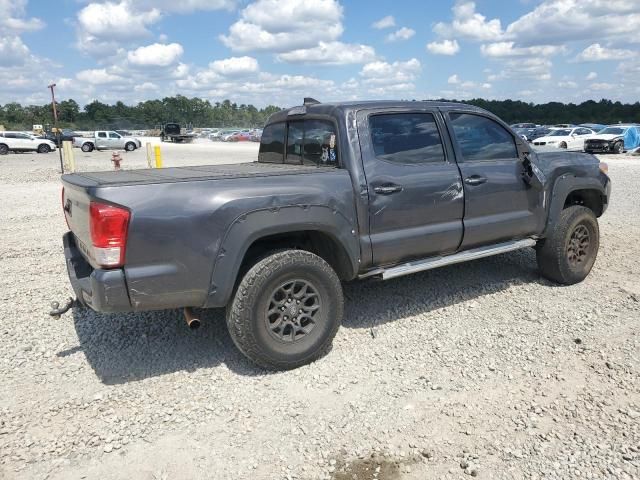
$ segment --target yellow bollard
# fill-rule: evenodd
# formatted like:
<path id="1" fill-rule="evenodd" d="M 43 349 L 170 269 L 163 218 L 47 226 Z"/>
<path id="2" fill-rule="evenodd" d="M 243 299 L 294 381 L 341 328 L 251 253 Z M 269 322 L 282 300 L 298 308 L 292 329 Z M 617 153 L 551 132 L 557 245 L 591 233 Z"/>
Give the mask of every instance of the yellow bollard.
<path id="1" fill-rule="evenodd" d="M 75 158 L 72 143 L 71 141 L 64 141 L 62 146 L 64 162 L 65 167 L 65 171 L 72 173 L 75 172 Z"/>
<path id="2" fill-rule="evenodd" d="M 153 154 L 153 150 L 150 142 L 146 142 L 146 152 L 147 162 L 148 168 L 154 168 Z"/>
<path id="3" fill-rule="evenodd" d="M 161 151 L 161 147 L 157 144 L 154 148 L 155 154 L 155 167 L 158 168 L 163 168 Z"/>

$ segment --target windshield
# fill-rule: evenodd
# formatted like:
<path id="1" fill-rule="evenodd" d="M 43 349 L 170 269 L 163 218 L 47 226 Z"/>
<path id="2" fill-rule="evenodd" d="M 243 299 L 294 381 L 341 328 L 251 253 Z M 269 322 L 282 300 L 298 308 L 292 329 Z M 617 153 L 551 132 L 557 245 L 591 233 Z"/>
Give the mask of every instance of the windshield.
<path id="1" fill-rule="evenodd" d="M 550 132 L 548 136 L 569 136 L 571 132 L 571 130 L 565 129 L 562 129 L 558 130 L 554 130 Z"/>
<path id="2" fill-rule="evenodd" d="M 624 133 L 626 129 L 618 127 L 607 127 L 597 133 L 599 134 L 612 134 L 619 135 Z"/>

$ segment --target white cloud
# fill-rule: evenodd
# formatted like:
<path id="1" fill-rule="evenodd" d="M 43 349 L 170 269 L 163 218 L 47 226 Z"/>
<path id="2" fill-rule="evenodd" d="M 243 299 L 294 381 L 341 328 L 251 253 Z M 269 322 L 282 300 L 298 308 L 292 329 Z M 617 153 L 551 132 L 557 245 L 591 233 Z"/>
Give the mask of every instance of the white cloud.
<path id="1" fill-rule="evenodd" d="M 183 48 L 179 43 L 163 44 L 156 43 L 151 45 L 140 47 L 135 50 L 128 52 L 127 57 L 130 64 L 138 66 L 151 67 L 166 67 L 175 63 L 183 55 Z"/>
<path id="2" fill-rule="evenodd" d="M 364 63 L 373 61 L 376 57 L 375 50 L 370 46 L 359 44 L 348 44 L 337 41 L 331 42 L 320 41 L 317 46 L 312 48 L 295 50 L 277 55 L 277 60 L 290 63 L 302 63 L 328 65 L 338 65 Z"/>
<path id="3" fill-rule="evenodd" d="M 575 82 L 570 80 L 565 80 L 567 81 L 561 81 L 557 83 L 558 87 L 563 88 L 575 88 L 579 85 Z"/>
<path id="4" fill-rule="evenodd" d="M 161 11 L 155 8 L 141 15 L 134 11 L 131 4 L 125 0 L 118 3 L 109 2 L 101 3 L 91 3 L 78 12 L 78 21 L 82 32 L 91 38 L 112 40 L 121 39 L 129 39 L 143 37 L 149 34 L 147 26 L 154 23 L 160 19 Z"/>
<path id="5" fill-rule="evenodd" d="M 235 0 L 182 0 L 178 1 L 174 0 L 129 0 L 140 10 L 149 10 L 156 8 L 164 12 L 180 14 L 189 13 L 196 11 L 229 10 L 233 10 L 236 6 L 238 2 Z"/>
<path id="6" fill-rule="evenodd" d="M 598 77 L 598 75 L 597 73 L 592 71 L 593 72 L 589 72 L 589 74 L 584 78 L 589 81 L 594 80 Z"/>
<path id="7" fill-rule="evenodd" d="M 618 38 L 625 41 L 640 41 L 640 2 L 633 0 L 545 0 L 533 10 L 509 25 L 506 31 L 506 37 L 514 39 L 523 44 L 536 44 L 542 39 L 549 44 L 563 44 L 569 41 L 591 39 L 595 36 L 602 38 Z"/>
<path id="8" fill-rule="evenodd" d="M 455 55 L 460 49 L 459 45 L 457 40 L 446 40 L 446 39 L 440 42 L 435 41 L 427 44 L 426 47 L 429 52 L 433 54 L 442 55 Z"/>
<path id="9" fill-rule="evenodd" d="M 391 63 L 380 61 L 372 62 L 364 65 L 360 73 L 366 84 L 375 85 L 407 84 L 415 81 L 421 70 L 421 64 L 418 59 L 414 58 L 407 61 L 398 61 Z"/>
<path id="10" fill-rule="evenodd" d="M 126 80 L 122 77 L 109 73 L 106 69 L 102 68 L 103 69 L 90 69 L 81 71 L 76 74 L 76 78 L 81 81 L 93 85 L 102 85 L 120 83 L 122 83 Z"/>
<path id="11" fill-rule="evenodd" d="M 603 47 L 598 43 L 594 43 L 583 50 L 576 58 L 579 61 L 596 61 L 619 60 L 623 60 L 628 59 L 638 54 L 634 51 L 623 49 L 614 49 Z"/>
<path id="12" fill-rule="evenodd" d="M 372 24 L 372 27 L 376 29 L 385 29 L 394 27 L 396 25 L 395 18 L 392 16 L 386 16 Z"/>
<path id="13" fill-rule="evenodd" d="M 237 22 L 231 25 L 228 35 L 221 35 L 220 39 L 228 47 L 235 51 L 243 52 L 252 51 L 263 51 L 286 52 L 299 49 L 308 49 L 317 46 L 320 41 L 328 42 L 337 40 L 343 32 L 342 20 L 343 8 L 336 0 L 315 0 L 311 2 L 303 0 L 257 0 L 243 9 Z"/>
<path id="14" fill-rule="evenodd" d="M 215 61 L 209 64 L 210 70 L 222 76 L 240 76 L 255 73 L 259 71 L 259 64 L 255 58 L 247 56 L 241 57 L 233 57 Z"/>
<path id="15" fill-rule="evenodd" d="M 26 10 L 27 0 L 0 0 L 0 34 L 16 34 L 38 30 L 44 27 L 44 22 L 38 18 L 25 18 L 26 14 Z"/>
<path id="16" fill-rule="evenodd" d="M 450 76 L 447 81 L 448 84 L 456 84 L 460 83 L 460 80 L 457 74 L 454 74 Z"/>
<path id="17" fill-rule="evenodd" d="M 10 67 L 19 65 L 23 65 L 31 60 L 31 53 L 29 49 L 18 36 L 10 36 L 8 37 L 0 37 L 0 67 Z"/>
<path id="18" fill-rule="evenodd" d="M 388 42 L 392 42 L 404 40 L 407 40 L 414 36 L 416 32 L 412 29 L 406 27 L 402 27 L 396 31 L 387 35 L 385 40 Z"/>
<path id="19" fill-rule="evenodd" d="M 453 13 L 453 20 L 450 24 L 442 22 L 435 24 L 433 31 L 443 37 L 450 37 L 454 35 L 481 41 L 490 41 L 499 39 L 503 34 L 501 23 L 499 19 L 488 20 L 485 16 L 475 11 L 475 2 L 471 1 L 458 1 L 452 9 Z"/>
<path id="20" fill-rule="evenodd" d="M 594 83 L 589 86 L 590 89 L 596 91 L 605 91 L 612 90 L 618 88 L 618 85 L 613 84 L 604 82 L 600 83 Z"/>
<path id="21" fill-rule="evenodd" d="M 492 74 L 487 77 L 489 81 L 519 78 L 524 78 L 530 81 L 545 81 L 551 79 L 551 69 L 553 64 L 548 58 L 538 57 L 531 57 L 527 58 L 516 58 L 507 60 L 504 65 L 504 69 L 499 74 Z"/>
<path id="22" fill-rule="evenodd" d="M 566 52 L 566 46 L 546 45 L 538 45 L 526 47 L 515 47 L 515 43 L 511 41 L 512 42 L 497 42 L 481 45 L 481 52 L 483 56 L 492 57 L 505 57 L 528 56 L 550 56 Z"/>

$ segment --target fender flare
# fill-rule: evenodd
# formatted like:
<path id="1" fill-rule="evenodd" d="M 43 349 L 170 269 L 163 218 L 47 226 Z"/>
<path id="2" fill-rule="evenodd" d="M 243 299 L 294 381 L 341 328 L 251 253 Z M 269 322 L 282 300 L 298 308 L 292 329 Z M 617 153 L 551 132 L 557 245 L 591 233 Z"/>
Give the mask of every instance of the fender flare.
<path id="1" fill-rule="evenodd" d="M 606 203 L 608 202 L 608 190 L 599 179 L 591 177 L 577 177 L 572 174 L 565 174 L 557 178 L 553 186 L 545 228 L 543 232 L 542 237 L 546 236 L 549 230 L 559 217 L 564 207 L 565 202 L 570 193 L 577 190 L 594 190 L 598 191 Z"/>
<path id="2" fill-rule="evenodd" d="M 328 235 L 342 246 L 349 260 L 352 276 L 355 277 L 359 269 L 360 257 L 360 249 L 355 222 L 349 219 L 335 208 L 324 205 L 294 205 L 283 207 L 271 207 L 254 210 L 237 217 L 226 230 L 215 258 L 207 299 L 205 307 L 218 307 L 225 306 L 231 298 L 239 271 L 247 251 L 254 242 L 267 236 L 289 232 L 308 231 L 316 231 Z"/>

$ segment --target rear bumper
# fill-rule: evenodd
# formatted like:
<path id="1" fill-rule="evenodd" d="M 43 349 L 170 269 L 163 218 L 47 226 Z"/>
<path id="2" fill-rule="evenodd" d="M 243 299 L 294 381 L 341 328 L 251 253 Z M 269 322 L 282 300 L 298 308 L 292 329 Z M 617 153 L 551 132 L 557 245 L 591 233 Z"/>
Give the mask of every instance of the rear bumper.
<path id="1" fill-rule="evenodd" d="M 124 273 L 122 269 L 105 270 L 93 268 L 80 253 L 72 233 L 67 231 L 63 237 L 64 253 L 70 282 L 77 298 L 80 303 L 96 311 L 107 313 L 132 311 L 131 303 L 129 297 Z"/>

